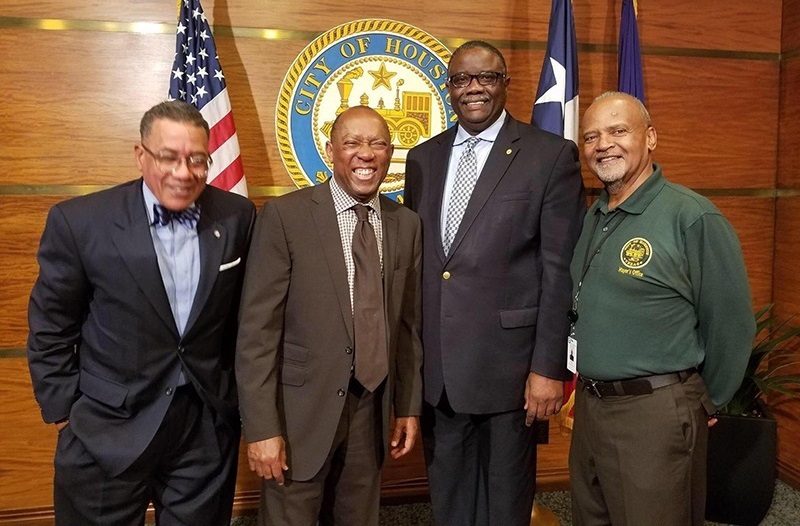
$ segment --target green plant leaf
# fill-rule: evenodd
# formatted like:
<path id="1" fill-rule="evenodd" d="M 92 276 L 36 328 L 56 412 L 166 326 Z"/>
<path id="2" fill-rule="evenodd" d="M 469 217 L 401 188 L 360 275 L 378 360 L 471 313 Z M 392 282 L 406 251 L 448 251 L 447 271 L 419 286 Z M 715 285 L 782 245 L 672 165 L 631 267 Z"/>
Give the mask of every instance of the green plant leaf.
<path id="1" fill-rule="evenodd" d="M 800 328 L 788 325 L 793 317 L 783 320 L 778 320 L 773 311 L 774 304 L 768 304 L 758 310 L 754 315 L 756 323 L 756 340 L 753 345 L 743 380 L 730 402 L 723 408 L 723 412 L 731 414 L 749 414 L 755 409 L 759 398 L 775 394 L 782 394 L 791 397 L 800 397 L 800 374 L 783 374 L 784 370 L 800 363 Z"/>

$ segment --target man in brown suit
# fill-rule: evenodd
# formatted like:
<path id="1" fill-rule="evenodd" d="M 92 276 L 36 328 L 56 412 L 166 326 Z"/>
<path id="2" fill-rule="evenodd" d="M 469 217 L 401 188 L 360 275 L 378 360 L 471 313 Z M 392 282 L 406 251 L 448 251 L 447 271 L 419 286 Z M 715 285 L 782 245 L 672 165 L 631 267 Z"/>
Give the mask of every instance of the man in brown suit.
<path id="1" fill-rule="evenodd" d="M 420 325 L 421 224 L 416 214 L 377 193 L 389 167 L 393 151 L 387 125 L 378 113 L 364 106 L 345 110 L 335 121 L 326 150 L 333 165 L 333 178 L 324 184 L 270 200 L 259 214 L 249 255 L 241 306 L 236 365 L 242 419 L 250 468 L 263 478 L 259 524 L 312 524 L 377 525 L 381 464 L 388 450 L 395 459 L 409 452 L 417 438 L 422 399 Z M 378 345 L 366 346 L 358 328 L 353 330 L 366 301 L 358 293 L 359 259 L 355 233 L 362 227 L 374 232 L 376 293 L 383 298 L 368 329 L 382 328 Z M 377 383 L 363 381 L 358 369 L 365 364 L 379 370 Z M 390 409 L 397 419 L 388 445 Z"/>

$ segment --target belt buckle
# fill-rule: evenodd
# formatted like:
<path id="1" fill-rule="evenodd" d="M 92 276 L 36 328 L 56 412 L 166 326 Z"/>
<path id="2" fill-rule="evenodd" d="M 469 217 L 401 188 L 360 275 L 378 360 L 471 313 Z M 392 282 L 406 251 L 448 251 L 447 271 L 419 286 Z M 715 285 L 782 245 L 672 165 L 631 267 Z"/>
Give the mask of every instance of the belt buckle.
<path id="1" fill-rule="evenodd" d="M 598 398 L 603 398 L 603 396 L 597 387 L 598 380 L 589 380 L 586 384 L 586 388 L 589 392 L 589 393 Z"/>

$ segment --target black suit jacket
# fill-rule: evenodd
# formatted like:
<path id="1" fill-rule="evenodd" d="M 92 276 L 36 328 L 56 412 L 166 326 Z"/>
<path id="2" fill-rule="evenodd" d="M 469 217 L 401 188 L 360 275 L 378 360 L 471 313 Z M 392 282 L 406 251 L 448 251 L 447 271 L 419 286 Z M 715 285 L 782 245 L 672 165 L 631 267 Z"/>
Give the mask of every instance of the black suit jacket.
<path id="1" fill-rule="evenodd" d="M 112 476 L 125 470 L 148 445 L 162 421 L 173 394 L 182 367 L 205 403 L 214 410 L 218 426 L 239 427 L 233 365 L 237 309 L 250 233 L 256 216 L 253 204 L 242 197 L 207 186 L 197 201 L 201 208 L 198 232 L 201 263 L 198 287 L 183 337 L 179 336 L 161 278 L 139 179 L 101 192 L 59 203 L 50 210 L 38 253 L 40 272 L 29 301 L 28 356 L 34 391 L 46 423 L 69 418 L 71 429 L 98 463 Z"/>
<path id="2" fill-rule="evenodd" d="M 259 214 L 253 238 L 241 307 L 236 363 L 245 441 L 253 442 L 281 435 L 286 441 L 290 479 L 307 481 L 320 470 L 331 448 L 344 405 L 354 358 L 353 321 L 347 273 L 338 223 L 330 189 L 328 183 L 269 200 Z M 389 372 L 382 400 L 384 452 L 388 435 L 390 408 L 399 417 L 420 415 L 422 403 L 422 353 L 419 334 L 420 314 L 421 225 L 418 216 L 388 198 L 382 197 L 384 299 L 389 357 Z"/>
<path id="3" fill-rule="evenodd" d="M 585 200 L 576 144 L 515 120 L 508 115 L 479 177 L 447 258 L 441 246 L 440 214 L 448 163 L 457 130 L 455 126 L 409 151 L 406 166 L 405 203 L 422 216 L 424 234 L 423 295 L 423 331 L 425 399 L 432 404 L 438 403 L 444 387 L 453 410 L 464 413 L 493 413 L 523 408 L 525 384 L 529 371 L 560 380 L 571 377 L 566 368 L 566 344 L 571 288 L 569 265 L 585 211 Z"/>

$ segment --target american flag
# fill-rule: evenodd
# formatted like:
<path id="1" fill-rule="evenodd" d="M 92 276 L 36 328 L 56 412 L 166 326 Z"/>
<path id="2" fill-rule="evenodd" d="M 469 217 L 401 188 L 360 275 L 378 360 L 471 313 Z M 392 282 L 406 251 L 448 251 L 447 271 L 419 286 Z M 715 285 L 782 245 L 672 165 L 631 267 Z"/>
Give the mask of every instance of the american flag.
<path id="1" fill-rule="evenodd" d="M 198 108 L 210 127 L 209 149 L 213 162 L 208 174 L 208 182 L 213 186 L 247 196 L 247 188 L 232 111 L 225 80 L 210 27 L 198 0 L 183 0 L 180 7 L 176 35 L 176 50 L 170 78 L 169 100 L 182 99 Z"/>

